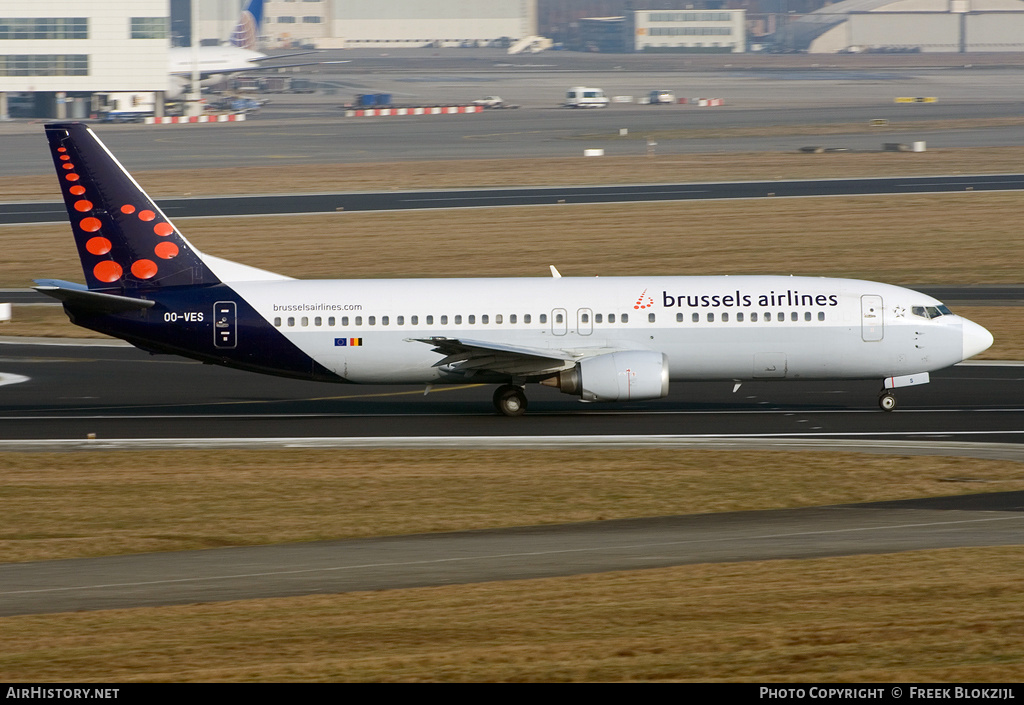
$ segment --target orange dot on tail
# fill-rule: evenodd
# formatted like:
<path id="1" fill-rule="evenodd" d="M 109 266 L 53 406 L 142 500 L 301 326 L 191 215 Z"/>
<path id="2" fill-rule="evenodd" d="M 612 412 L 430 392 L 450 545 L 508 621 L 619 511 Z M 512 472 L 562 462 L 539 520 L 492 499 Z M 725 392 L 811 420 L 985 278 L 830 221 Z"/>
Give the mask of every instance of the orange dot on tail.
<path id="1" fill-rule="evenodd" d="M 101 281 L 106 282 L 113 282 L 121 278 L 123 271 L 120 265 L 115 262 L 110 260 L 106 260 L 97 264 L 93 270 L 95 277 Z"/>
<path id="2" fill-rule="evenodd" d="M 81 195 L 85 193 L 85 188 L 80 185 L 75 185 L 70 188 L 69 191 L 72 195 Z"/>
<path id="3" fill-rule="evenodd" d="M 162 241 L 155 246 L 154 251 L 157 256 L 163 259 L 170 259 L 176 256 L 179 252 L 179 247 L 172 242 L 166 241 Z"/>
<path id="4" fill-rule="evenodd" d="M 154 232 L 158 235 L 164 237 L 171 235 L 174 231 L 173 227 L 168 223 L 162 222 L 154 225 Z"/>
<path id="5" fill-rule="evenodd" d="M 153 261 L 145 259 L 141 259 L 134 262 L 131 267 L 131 271 L 134 276 L 140 279 L 148 279 L 153 277 L 157 272 L 157 266 Z"/>
<path id="6" fill-rule="evenodd" d="M 149 210 L 143 210 L 139 212 L 138 216 L 141 220 L 146 221 L 152 221 L 156 217 L 154 212 Z"/>
<path id="7" fill-rule="evenodd" d="M 70 173 L 65 176 L 66 181 L 67 180 L 73 182 L 78 181 L 80 177 L 76 174 L 74 173 Z"/>
<path id="8" fill-rule="evenodd" d="M 127 204 L 129 205 L 123 205 L 119 210 L 124 214 L 130 214 L 134 213 L 136 209 L 133 205 Z"/>
<path id="9" fill-rule="evenodd" d="M 64 154 L 60 156 L 60 160 L 64 161 L 68 161 L 70 160 L 70 156 Z"/>
<path id="10" fill-rule="evenodd" d="M 86 244 L 87 251 L 95 255 L 102 255 L 110 252 L 112 246 L 111 242 L 106 238 L 99 235 L 88 240 Z"/>
<path id="11" fill-rule="evenodd" d="M 59 147 L 58 146 L 57 151 L 61 153 L 64 153 L 68 150 L 64 147 Z"/>
<path id="12" fill-rule="evenodd" d="M 82 199 L 74 203 L 74 208 L 81 212 L 86 212 L 92 210 L 93 206 L 92 202 Z"/>
<path id="13" fill-rule="evenodd" d="M 101 227 L 101 221 L 94 217 L 88 217 L 79 222 L 81 229 L 87 232 L 97 232 Z"/>
<path id="14" fill-rule="evenodd" d="M 74 169 L 74 165 L 69 162 L 62 164 L 62 166 L 65 170 L 70 170 Z"/>

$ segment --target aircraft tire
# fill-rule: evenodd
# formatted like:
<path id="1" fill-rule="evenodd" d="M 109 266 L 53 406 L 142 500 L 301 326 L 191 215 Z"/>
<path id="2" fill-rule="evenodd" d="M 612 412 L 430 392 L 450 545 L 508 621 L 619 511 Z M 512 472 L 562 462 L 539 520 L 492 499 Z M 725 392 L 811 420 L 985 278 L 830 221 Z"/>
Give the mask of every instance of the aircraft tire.
<path id="1" fill-rule="evenodd" d="M 892 393 L 884 393 L 879 396 L 879 406 L 883 411 L 890 412 L 894 410 L 897 406 L 897 399 Z"/>
<path id="2" fill-rule="evenodd" d="M 498 411 L 502 414 L 510 417 L 521 416 L 526 412 L 528 404 L 524 391 L 521 387 L 510 385 L 503 385 L 496 390 L 493 398 L 494 404 Z"/>

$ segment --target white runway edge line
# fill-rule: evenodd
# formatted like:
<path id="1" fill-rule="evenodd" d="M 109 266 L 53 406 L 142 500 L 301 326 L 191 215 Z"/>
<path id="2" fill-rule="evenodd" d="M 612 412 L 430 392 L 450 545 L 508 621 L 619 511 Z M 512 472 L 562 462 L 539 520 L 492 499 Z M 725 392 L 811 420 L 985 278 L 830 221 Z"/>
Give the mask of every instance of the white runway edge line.
<path id="1" fill-rule="evenodd" d="M 940 440 L 934 437 L 953 435 L 950 431 L 829 434 L 828 438 L 819 433 L 710 435 L 672 435 L 482 436 L 422 437 L 350 437 L 206 438 L 51 439 L 37 440 L 0 440 L 0 451 L 62 451 L 144 449 L 246 449 L 289 448 L 298 449 L 331 448 L 445 449 L 458 448 L 502 449 L 605 448 L 664 448 L 810 450 L 915 455 L 966 456 L 1024 461 L 1024 444 L 953 441 Z M 881 435 L 920 436 L 929 440 L 884 440 L 864 437 Z M 993 433 L 1024 434 L 1024 431 L 1008 432 L 970 431 L 960 435 L 983 435 Z"/>

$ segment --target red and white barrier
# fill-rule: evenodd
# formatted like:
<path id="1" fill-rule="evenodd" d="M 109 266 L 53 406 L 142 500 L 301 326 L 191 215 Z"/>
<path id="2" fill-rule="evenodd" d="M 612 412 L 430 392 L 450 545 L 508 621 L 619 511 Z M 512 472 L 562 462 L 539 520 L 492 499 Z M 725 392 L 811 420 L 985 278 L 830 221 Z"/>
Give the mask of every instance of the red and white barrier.
<path id="1" fill-rule="evenodd" d="M 714 98 L 710 99 L 704 98 L 691 99 L 691 103 L 695 103 L 699 107 L 712 107 L 724 105 L 724 100 L 720 98 Z"/>
<path id="2" fill-rule="evenodd" d="M 235 114 L 211 115 L 189 116 L 181 116 L 149 117 L 144 119 L 145 124 L 172 124 L 195 123 L 226 122 L 233 122 L 244 121 L 247 116 L 243 113 Z"/>
<path id="3" fill-rule="evenodd" d="M 345 117 L 401 116 L 410 115 L 443 115 L 477 113 L 483 112 L 483 106 L 475 105 L 461 105 L 457 106 L 423 107 L 391 108 L 371 108 L 349 109 L 345 111 Z"/>

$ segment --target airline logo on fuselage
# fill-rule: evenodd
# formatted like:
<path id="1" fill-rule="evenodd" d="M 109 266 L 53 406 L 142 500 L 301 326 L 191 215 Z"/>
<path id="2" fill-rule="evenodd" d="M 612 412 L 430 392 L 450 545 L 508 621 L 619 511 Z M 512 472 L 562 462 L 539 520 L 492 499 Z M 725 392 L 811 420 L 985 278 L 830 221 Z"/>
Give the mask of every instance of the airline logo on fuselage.
<path id="1" fill-rule="evenodd" d="M 638 298 L 633 307 L 636 310 L 640 310 L 652 307 L 654 303 L 653 299 L 647 295 L 647 289 L 645 289 Z"/>
<path id="2" fill-rule="evenodd" d="M 668 308 L 688 307 L 693 308 L 794 306 L 807 306 L 822 307 L 839 305 L 838 294 L 826 294 L 802 293 L 796 290 L 787 290 L 783 292 L 771 291 L 759 294 L 748 294 L 737 290 L 727 294 L 672 294 L 663 290 L 663 307 Z"/>

